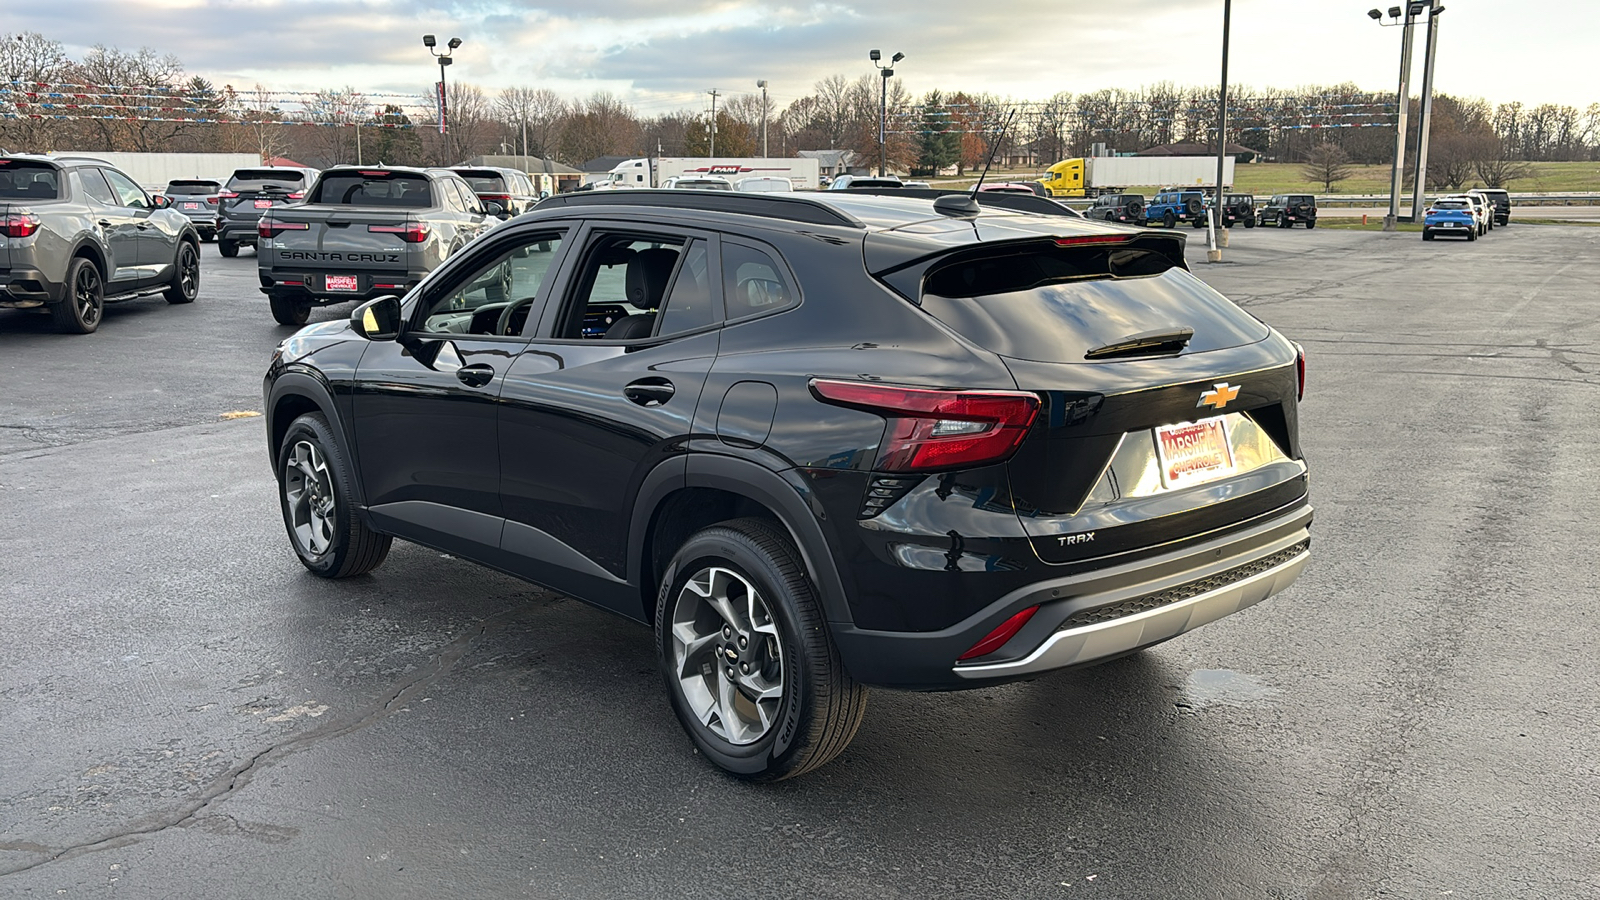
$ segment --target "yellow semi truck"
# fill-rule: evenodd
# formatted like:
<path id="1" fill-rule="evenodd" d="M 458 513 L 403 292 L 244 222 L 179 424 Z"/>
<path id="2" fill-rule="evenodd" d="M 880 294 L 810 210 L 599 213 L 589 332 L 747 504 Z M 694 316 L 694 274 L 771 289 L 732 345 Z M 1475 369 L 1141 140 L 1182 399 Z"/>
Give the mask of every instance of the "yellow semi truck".
<path id="1" fill-rule="evenodd" d="M 1116 192 L 1132 187 L 1149 186 L 1205 188 L 1216 185 L 1217 161 L 1215 157 L 1152 156 L 1148 157 L 1095 157 L 1066 159 L 1052 165 L 1038 181 L 1055 197 L 1089 197 Z M 1231 156 L 1224 159 L 1223 183 L 1226 188 L 1233 185 L 1235 160 Z"/>

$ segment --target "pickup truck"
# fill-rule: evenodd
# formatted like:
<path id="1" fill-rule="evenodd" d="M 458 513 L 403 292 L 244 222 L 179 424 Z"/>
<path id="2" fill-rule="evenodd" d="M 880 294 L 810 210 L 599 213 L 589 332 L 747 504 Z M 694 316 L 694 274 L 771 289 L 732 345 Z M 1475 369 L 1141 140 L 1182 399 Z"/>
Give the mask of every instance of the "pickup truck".
<path id="1" fill-rule="evenodd" d="M 498 223 L 503 209 L 497 202 L 480 200 L 460 174 L 443 168 L 346 167 L 324 169 L 302 203 L 268 209 L 258 223 L 257 241 L 260 290 L 268 296 L 274 320 L 283 325 L 304 325 L 313 307 L 368 299 L 386 294 L 403 294 L 474 238 Z"/>

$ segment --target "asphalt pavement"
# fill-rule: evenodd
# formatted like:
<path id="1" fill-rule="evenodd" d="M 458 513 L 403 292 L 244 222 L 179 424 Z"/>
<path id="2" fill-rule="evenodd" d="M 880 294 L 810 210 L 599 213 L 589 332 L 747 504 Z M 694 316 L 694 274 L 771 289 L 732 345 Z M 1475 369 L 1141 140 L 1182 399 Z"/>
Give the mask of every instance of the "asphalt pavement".
<path id="1" fill-rule="evenodd" d="M 1195 273 L 1307 347 L 1309 384 L 1301 419 L 1317 510 L 1311 566 L 1292 589 L 1242 613 L 1123 661 L 998 688 L 948 694 L 872 693 L 864 729 L 843 757 L 806 778 L 762 788 L 727 779 L 698 757 L 668 710 L 646 629 L 538 588 L 414 545 L 400 544 L 374 575 L 331 584 L 306 574 L 288 549 L 259 418 L 223 418 L 260 409 L 260 378 L 279 329 L 256 288 L 254 257 L 224 260 L 207 244 L 199 302 L 176 308 L 157 298 L 112 306 L 95 336 L 56 336 L 43 314 L 0 312 L 0 897 L 231 898 L 661 898 L 806 897 L 1559 898 L 1600 896 L 1600 740 L 1596 442 L 1600 396 L 1600 228 L 1514 225 L 1471 243 L 1345 230 L 1235 230 L 1223 264 L 1207 265 L 1199 234 L 1190 234 Z"/>

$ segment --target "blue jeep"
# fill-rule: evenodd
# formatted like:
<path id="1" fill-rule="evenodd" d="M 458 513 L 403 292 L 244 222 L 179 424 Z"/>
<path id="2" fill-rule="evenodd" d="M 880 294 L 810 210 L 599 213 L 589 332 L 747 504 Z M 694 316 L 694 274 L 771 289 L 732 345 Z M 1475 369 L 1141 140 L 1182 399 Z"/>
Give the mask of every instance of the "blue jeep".
<path id="1" fill-rule="evenodd" d="M 1159 192 L 1149 203 L 1144 214 L 1148 223 L 1153 225 L 1159 222 L 1166 227 L 1175 227 L 1178 221 L 1188 221 L 1196 229 L 1205 227 L 1207 220 L 1206 210 L 1210 207 L 1210 199 L 1203 190 L 1184 190 L 1167 188 Z"/>
<path id="2" fill-rule="evenodd" d="M 1470 242 L 1476 240 L 1478 227 L 1470 201 L 1464 198 L 1439 198 L 1427 209 L 1424 220 L 1422 236 L 1425 241 L 1432 241 L 1436 234 L 1456 234 L 1465 236 Z"/>

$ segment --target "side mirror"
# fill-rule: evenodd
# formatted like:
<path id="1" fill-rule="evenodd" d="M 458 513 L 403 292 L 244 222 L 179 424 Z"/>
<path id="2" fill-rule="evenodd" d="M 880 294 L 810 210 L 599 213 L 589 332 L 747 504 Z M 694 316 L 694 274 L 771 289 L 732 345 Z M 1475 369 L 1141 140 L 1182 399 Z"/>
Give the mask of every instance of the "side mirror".
<path id="1" fill-rule="evenodd" d="M 398 338 L 402 329 L 402 311 L 400 298 L 393 295 L 385 295 L 362 304 L 351 313 L 351 325 L 353 330 L 370 340 L 379 341 L 394 340 Z"/>
<path id="2" fill-rule="evenodd" d="M 154 209 L 165 209 L 171 207 L 172 201 L 166 195 L 160 194 L 154 194 L 152 200 Z"/>

